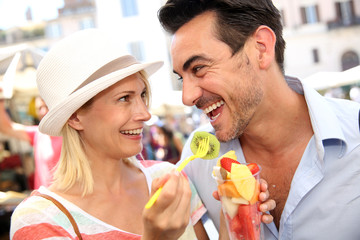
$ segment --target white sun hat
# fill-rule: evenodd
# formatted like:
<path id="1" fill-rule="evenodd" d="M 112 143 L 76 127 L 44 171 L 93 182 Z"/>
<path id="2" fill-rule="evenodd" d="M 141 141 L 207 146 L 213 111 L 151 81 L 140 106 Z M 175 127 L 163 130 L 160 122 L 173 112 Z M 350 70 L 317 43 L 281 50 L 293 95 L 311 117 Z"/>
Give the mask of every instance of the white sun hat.
<path id="1" fill-rule="evenodd" d="M 54 136 L 60 136 L 63 127 L 72 114 L 89 100 L 100 92 L 121 80 L 129 76 L 142 70 L 149 76 L 155 72 L 163 65 L 162 61 L 147 63 L 140 63 L 132 56 L 124 52 L 120 42 L 111 34 L 102 30 L 96 29 L 87 29 L 75 33 L 63 39 L 54 45 L 44 57 L 37 68 L 37 84 L 40 95 L 43 99 L 48 107 L 49 111 L 40 122 L 39 127 L 40 131 L 46 134 Z"/>

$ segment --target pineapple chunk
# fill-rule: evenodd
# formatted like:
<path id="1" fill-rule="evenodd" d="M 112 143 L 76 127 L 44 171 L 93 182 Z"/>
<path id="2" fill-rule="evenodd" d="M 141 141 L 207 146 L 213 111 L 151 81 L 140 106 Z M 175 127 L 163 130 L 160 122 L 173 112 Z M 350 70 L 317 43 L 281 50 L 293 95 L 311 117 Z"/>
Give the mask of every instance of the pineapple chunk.
<path id="1" fill-rule="evenodd" d="M 232 197 L 231 200 L 233 203 L 246 205 L 250 204 L 248 203 L 250 202 L 241 197 Z"/>
<path id="2" fill-rule="evenodd" d="M 247 166 L 243 164 L 232 164 L 231 169 L 231 179 L 240 195 L 246 200 L 249 201 L 251 200 L 255 192 L 256 180 Z"/>

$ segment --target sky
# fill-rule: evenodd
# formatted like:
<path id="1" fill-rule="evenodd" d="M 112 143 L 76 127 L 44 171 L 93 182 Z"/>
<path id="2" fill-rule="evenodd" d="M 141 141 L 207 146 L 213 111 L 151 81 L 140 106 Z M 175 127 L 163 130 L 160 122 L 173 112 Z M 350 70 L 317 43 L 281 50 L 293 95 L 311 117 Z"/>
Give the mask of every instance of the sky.
<path id="1" fill-rule="evenodd" d="M 63 6 L 63 0 L 0 0 L 0 29 L 6 30 L 6 29 L 26 23 L 26 11 L 29 6 L 32 10 L 33 21 L 36 22 L 53 19 L 57 17 L 57 9 Z"/>

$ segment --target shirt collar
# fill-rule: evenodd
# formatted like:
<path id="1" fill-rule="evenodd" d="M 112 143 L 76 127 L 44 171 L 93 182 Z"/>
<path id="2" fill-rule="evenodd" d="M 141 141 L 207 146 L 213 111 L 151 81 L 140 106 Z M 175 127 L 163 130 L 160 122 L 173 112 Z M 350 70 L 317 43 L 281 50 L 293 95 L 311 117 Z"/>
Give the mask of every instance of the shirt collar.
<path id="1" fill-rule="evenodd" d="M 338 146 L 339 156 L 345 154 L 347 146 L 345 137 L 340 124 L 339 120 L 329 105 L 326 99 L 322 96 L 314 89 L 302 83 L 299 79 L 287 76 L 286 80 L 289 86 L 295 91 L 300 94 L 304 95 L 307 104 L 312 126 L 313 127 L 314 135 L 316 141 L 316 145 L 320 159 L 323 159 L 324 155 L 324 148 L 327 144 L 336 145 Z"/>

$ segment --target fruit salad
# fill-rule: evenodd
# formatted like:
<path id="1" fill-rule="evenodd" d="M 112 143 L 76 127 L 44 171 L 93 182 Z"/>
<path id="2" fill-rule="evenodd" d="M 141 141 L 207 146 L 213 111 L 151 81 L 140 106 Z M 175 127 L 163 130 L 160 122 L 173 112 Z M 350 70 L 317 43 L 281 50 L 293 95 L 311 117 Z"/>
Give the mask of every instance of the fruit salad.
<path id="1" fill-rule="evenodd" d="M 260 192 L 260 182 L 259 184 L 260 167 L 255 163 L 245 164 L 241 164 L 238 162 L 234 151 L 229 151 L 218 159 L 217 165 L 213 168 L 213 175 L 218 184 L 218 190 L 229 234 L 231 240 L 260 240 L 260 232 L 261 214 L 258 209 L 259 205 L 258 196 Z"/>

